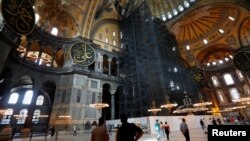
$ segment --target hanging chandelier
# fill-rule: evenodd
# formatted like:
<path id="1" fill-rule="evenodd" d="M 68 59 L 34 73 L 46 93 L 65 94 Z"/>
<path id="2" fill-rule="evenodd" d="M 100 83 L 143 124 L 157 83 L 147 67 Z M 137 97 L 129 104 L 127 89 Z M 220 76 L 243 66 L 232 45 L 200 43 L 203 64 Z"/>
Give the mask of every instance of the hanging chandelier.
<path id="1" fill-rule="evenodd" d="M 194 107 L 202 107 L 212 105 L 212 102 L 201 102 L 193 104 Z"/>
<path id="2" fill-rule="evenodd" d="M 245 104 L 250 104 L 250 97 L 244 97 L 234 100 L 232 100 L 233 102 Z"/>
<path id="3" fill-rule="evenodd" d="M 109 107 L 109 104 L 105 103 L 102 102 L 102 97 L 101 93 L 99 93 L 98 98 L 98 102 L 96 103 L 90 104 L 90 108 L 91 107 L 98 109 L 99 111 L 103 108 Z"/>
<path id="4" fill-rule="evenodd" d="M 214 108 L 210 108 L 214 110 L 210 110 L 206 112 L 209 113 L 213 113 L 211 114 L 221 113 L 232 112 L 232 109 L 229 109 L 217 110 Z"/>
<path id="5" fill-rule="evenodd" d="M 178 106 L 179 105 L 175 102 L 176 103 L 169 103 L 171 102 L 167 103 L 163 105 L 159 106 L 162 108 L 170 108 Z"/>
<path id="6" fill-rule="evenodd" d="M 213 104 L 211 103 L 213 102 L 205 102 L 203 99 L 203 97 L 201 93 L 198 94 L 199 100 L 199 102 L 192 105 L 195 107 L 205 107 Z"/>
<path id="7" fill-rule="evenodd" d="M 91 107 L 95 108 L 99 110 L 103 108 L 109 107 L 109 104 L 105 103 L 92 103 L 94 104 L 90 104 L 90 108 Z"/>
<path id="8" fill-rule="evenodd" d="M 148 112 L 152 112 L 154 115 L 155 116 L 157 115 L 155 114 L 163 109 L 157 108 L 156 109 L 155 102 L 153 99 L 152 104 L 152 108 L 148 109 Z"/>
<path id="9" fill-rule="evenodd" d="M 184 99 L 183 98 L 183 102 L 184 104 L 176 109 L 176 110 L 173 111 L 173 113 L 185 113 L 192 114 L 193 112 L 197 112 L 206 111 L 210 109 L 208 108 L 203 106 L 199 106 L 195 107 L 192 103 L 191 99 L 186 95 Z M 200 105 L 199 103 L 198 105 Z"/>
<path id="10" fill-rule="evenodd" d="M 169 97 L 167 94 L 165 98 L 167 102 L 167 103 L 160 106 L 162 108 L 166 108 L 170 110 L 173 106 L 174 107 L 178 106 L 178 105 L 176 102 L 172 103 L 169 101 Z"/>

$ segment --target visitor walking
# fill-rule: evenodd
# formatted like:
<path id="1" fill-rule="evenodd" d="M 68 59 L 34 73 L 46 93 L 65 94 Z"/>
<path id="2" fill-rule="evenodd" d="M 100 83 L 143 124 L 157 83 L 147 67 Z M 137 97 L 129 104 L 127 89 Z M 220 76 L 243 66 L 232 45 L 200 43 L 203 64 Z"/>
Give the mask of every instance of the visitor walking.
<path id="1" fill-rule="evenodd" d="M 190 138 L 188 126 L 186 122 L 185 118 L 182 118 L 182 123 L 180 125 L 180 129 L 182 133 L 186 139 L 186 141 L 190 141 Z"/>
<path id="2" fill-rule="evenodd" d="M 162 121 L 160 121 L 160 136 L 165 137 L 165 129 Z"/>
<path id="3" fill-rule="evenodd" d="M 99 120 L 98 126 L 92 130 L 91 139 L 91 141 L 109 141 L 109 135 L 107 129 L 105 125 L 105 119 L 104 117 L 100 117 Z"/>
<path id="4" fill-rule="evenodd" d="M 49 130 L 49 135 L 50 133 L 51 138 L 53 138 L 55 131 L 55 129 L 52 125 Z"/>
<path id="5" fill-rule="evenodd" d="M 200 120 L 200 124 L 203 130 L 205 129 L 205 125 L 203 120 L 201 118 Z"/>
<path id="6" fill-rule="evenodd" d="M 73 129 L 73 136 L 76 136 L 77 128 L 76 124 L 74 124 Z"/>
<path id="7" fill-rule="evenodd" d="M 169 139 L 170 127 L 166 121 L 165 120 L 165 124 L 164 127 L 167 138 L 168 141 Z"/>
<path id="8" fill-rule="evenodd" d="M 155 124 L 155 129 L 157 133 L 157 137 L 159 141 L 160 135 L 160 124 L 157 118 Z"/>
<path id="9" fill-rule="evenodd" d="M 217 123 L 214 117 L 212 120 L 212 125 L 217 125 Z"/>

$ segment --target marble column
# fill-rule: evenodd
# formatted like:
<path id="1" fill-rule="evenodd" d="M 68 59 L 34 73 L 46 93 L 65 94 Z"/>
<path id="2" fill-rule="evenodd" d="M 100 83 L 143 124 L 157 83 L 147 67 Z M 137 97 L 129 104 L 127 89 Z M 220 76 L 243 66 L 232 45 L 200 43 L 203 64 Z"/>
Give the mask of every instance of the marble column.
<path id="1" fill-rule="evenodd" d="M 116 61 L 117 67 L 117 71 L 116 69 L 117 73 L 117 77 L 121 77 L 120 76 L 119 72 L 120 74 L 120 68 L 119 70 L 120 65 L 120 61 Z"/>
<path id="2" fill-rule="evenodd" d="M 28 42 L 26 47 L 26 51 L 24 55 L 23 60 L 25 60 L 27 56 L 30 49 L 31 44 L 35 41 L 26 41 Z"/>
<path id="3" fill-rule="evenodd" d="M 111 96 L 111 118 L 112 120 L 115 119 L 115 91 L 112 91 Z"/>
<path id="4" fill-rule="evenodd" d="M 52 59 L 51 57 L 51 64 L 50 62 L 51 67 L 55 67 L 53 65 L 56 55 L 56 50 L 53 50 L 52 57 L 51 55 Z"/>
<path id="5" fill-rule="evenodd" d="M 111 65 L 112 59 L 110 57 L 108 60 L 108 69 L 109 67 L 108 73 L 110 77 L 111 74 Z"/>
<path id="6" fill-rule="evenodd" d="M 38 58 L 36 64 L 38 64 L 39 65 L 43 51 L 41 41 L 38 41 L 40 49 L 39 50 Z"/>
<path id="7" fill-rule="evenodd" d="M 36 64 L 38 64 L 39 66 L 41 58 L 43 51 L 43 49 L 40 49 L 39 51 L 38 58 Z"/>

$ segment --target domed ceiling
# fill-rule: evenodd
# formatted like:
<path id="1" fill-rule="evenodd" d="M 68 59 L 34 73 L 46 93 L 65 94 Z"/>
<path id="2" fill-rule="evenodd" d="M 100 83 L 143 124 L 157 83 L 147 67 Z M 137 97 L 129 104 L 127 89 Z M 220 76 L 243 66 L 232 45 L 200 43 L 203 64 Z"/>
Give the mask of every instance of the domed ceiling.
<path id="1" fill-rule="evenodd" d="M 242 42 L 250 42 L 244 37 L 248 37 L 245 34 L 249 35 L 249 31 L 250 21 L 245 17 L 248 17 L 249 13 L 246 9 L 238 6 L 226 4 L 220 5 L 214 4 L 216 5 L 210 5 L 198 8 L 190 12 L 185 15 L 178 21 L 173 26 L 170 30 L 175 34 L 178 42 L 180 53 L 183 59 L 187 61 L 190 66 L 198 65 L 195 63 L 203 62 L 204 64 L 204 60 L 210 60 L 210 62 L 219 61 L 217 57 L 209 57 L 206 55 L 200 55 L 200 51 L 208 51 L 210 47 L 220 46 L 219 53 L 220 59 L 225 58 L 232 54 L 233 52 L 227 50 L 234 50 L 241 47 L 240 40 L 245 40 Z M 239 29 L 241 25 L 242 25 L 240 31 L 245 33 L 240 36 L 244 36 L 239 39 Z M 226 51 L 221 51 L 223 47 Z M 216 49 L 213 49 L 213 52 L 216 52 Z M 201 56 L 209 58 L 201 58 Z M 244 21 L 243 24 L 240 22 Z"/>
<path id="2" fill-rule="evenodd" d="M 242 46 L 246 46 L 250 44 L 250 38 L 249 40 L 250 30 L 250 17 L 247 17 L 242 23 L 239 34 L 239 36 Z"/>
<path id="3" fill-rule="evenodd" d="M 197 1 L 200 1 L 198 0 L 147 0 L 148 5 L 150 9 L 151 14 L 153 17 L 157 17 L 163 20 L 163 21 L 167 21 L 172 19 L 182 13 L 189 8 Z M 120 15 L 127 16 L 143 3 L 146 0 L 114 0 L 114 2 L 118 12 L 122 14 Z"/>
<path id="4" fill-rule="evenodd" d="M 80 28 L 81 28 L 80 24 L 83 19 L 83 18 L 85 18 L 84 14 L 84 6 L 86 6 L 87 1 L 79 0 L 70 0 L 72 1 L 64 0 L 37 0 L 35 3 L 35 9 L 36 13 L 40 16 L 37 25 L 41 27 L 46 31 L 49 33 L 52 31 L 52 28 L 57 28 L 58 30 L 58 36 L 61 37 L 73 37 L 79 35 Z"/>
<path id="5" fill-rule="evenodd" d="M 56 36 L 66 38 L 71 38 L 76 36 L 80 36 L 87 37 L 91 29 L 91 24 L 92 26 L 93 19 L 98 18 L 98 16 L 102 14 L 103 10 L 107 10 L 107 7 L 110 6 L 110 0 L 75 0 L 36 0 L 34 5 L 36 14 L 40 16 L 39 17 L 38 20 L 36 24 L 44 30 L 49 33 L 54 29 L 52 28 L 57 28 L 57 32 L 58 31 Z M 87 36 L 83 35 L 85 31 Z"/>

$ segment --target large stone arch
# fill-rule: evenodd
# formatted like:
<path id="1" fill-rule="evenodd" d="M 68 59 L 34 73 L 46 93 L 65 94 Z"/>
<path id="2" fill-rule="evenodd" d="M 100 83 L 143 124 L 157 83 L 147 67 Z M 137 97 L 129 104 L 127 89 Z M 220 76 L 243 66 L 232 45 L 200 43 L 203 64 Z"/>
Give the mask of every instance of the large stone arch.
<path id="1" fill-rule="evenodd" d="M 109 104 L 109 107 L 102 109 L 102 116 L 104 116 L 107 120 L 111 119 L 111 105 L 112 107 L 111 102 L 111 85 L 109 83 L 105 83 L 103 84 L 102 85 L 102 89 L 101 87 L 102 91 L 102 102 L 105 103 Z"/>
<path id="2" fill-rule="evenodd" d="M 206 68 L 208 62 L 217 61 L 225 58 L 226 57 L 230 57 L 230 55 L 233 55 L 234 51 L 234 49 L 229 46 L 225 44 L 214 44 L 209 47 L 205 49 L 204 49 L 197 54 L 196 59 L 196 63 L 197 67 L 201 68 L 202 69 Z"/>
<path id="3" fill-rule="evenodd" d="M 50 99 L 51 105 L 52 107 L 55 95 L 56 87 L 56 83 L 55 82 L 51 80 L 48 80 L 46 81 L 42 84 L 41 89 L 42 90 L 47 94 L 49 99 Z"/>

